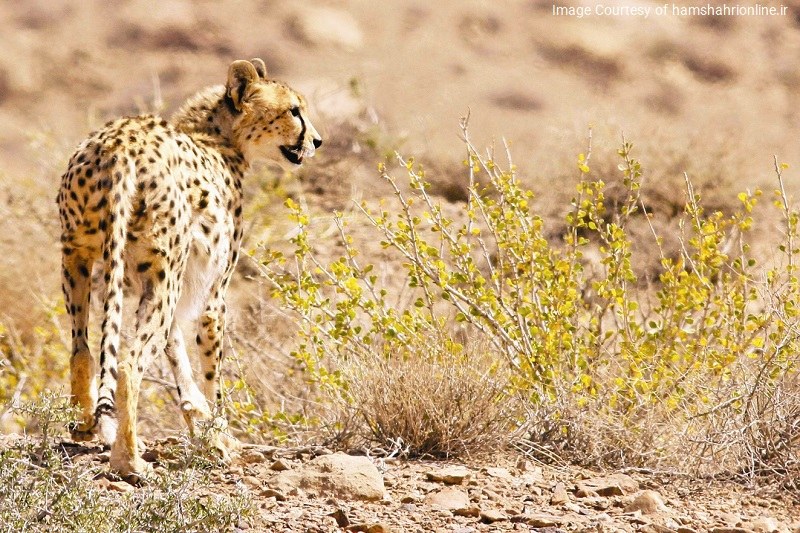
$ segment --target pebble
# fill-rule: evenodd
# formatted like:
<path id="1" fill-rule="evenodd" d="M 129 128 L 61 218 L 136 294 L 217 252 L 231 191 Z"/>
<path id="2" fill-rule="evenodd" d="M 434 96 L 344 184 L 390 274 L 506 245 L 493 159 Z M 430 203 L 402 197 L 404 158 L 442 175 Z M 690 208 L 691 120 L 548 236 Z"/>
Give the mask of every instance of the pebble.
<path id="1" fill-rule="evenodd" d="M 503 512 L 499 510 L 495 510 L 489 509 L 480 512 L 480 518 L 482 523 L 491 524 L 497 522 L 504 521 L 508 520 L 508 516 Z"/>
<path id="2" fill-rule="evenodd" d="M 624 508 L 623 512 L 628 513 L 640 512 L 645 515 L 666 511 L 667 509 L 662 497 L 658 492 L 651 490 L 646 490 L 635 497 L 633 501 Z"/>
<path id="3" fill-rule="evenodd" d="M 563 483 L 557 483 L 553 489 L 553 493 L 550 500 L 550 505 L 561 505 L 567 503 L 569 500 L 569 496 Z"/>
<path id="4" fill-rule="evenodd" d="M 271 464 L 270 467 L 271 470 L 280 472 L 281 471 L 285 471 L 290 469 L 290 468 L 287 464 L 287 463 L 280 459 L 278 459 Z"/>
<path id="5" fill-rule="evenodd" d="M 436 470 L 430 471 L 426 473 L 427 479 L 436 482 L 441 482 L 452 485 L 458 485 L 469 479 L 472 473 L 470 470 L 463 466 L 454 466 Z"/>
<path id="6" fill-rule="evenodd" d="M 468 494 L 462 490 L 454 488 L 447 487 L 439 491 L 429 494 L 425 497 L 424 502 L 429 505 L 435 507 L 448 510 L 462 509 L 470 507 L 471 503 Z"/>

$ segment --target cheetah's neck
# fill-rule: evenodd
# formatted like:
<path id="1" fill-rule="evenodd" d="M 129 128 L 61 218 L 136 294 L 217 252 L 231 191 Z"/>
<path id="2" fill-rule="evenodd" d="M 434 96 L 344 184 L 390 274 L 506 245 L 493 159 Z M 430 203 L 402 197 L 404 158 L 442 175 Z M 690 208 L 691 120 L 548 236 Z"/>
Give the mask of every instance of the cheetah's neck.
<path id="1" fill-rule="evenodd" d="M 194 95 L 174 114 L 170 121 L 173 127 L 178 131 L 193 137 L 204 137 L 206 141 L 210 138 L 215 140 L 221 144 L 236 148 L 232 133 L 233 116 L 224 99 L 225 91 L 223 86 L 210 87 Z"/>

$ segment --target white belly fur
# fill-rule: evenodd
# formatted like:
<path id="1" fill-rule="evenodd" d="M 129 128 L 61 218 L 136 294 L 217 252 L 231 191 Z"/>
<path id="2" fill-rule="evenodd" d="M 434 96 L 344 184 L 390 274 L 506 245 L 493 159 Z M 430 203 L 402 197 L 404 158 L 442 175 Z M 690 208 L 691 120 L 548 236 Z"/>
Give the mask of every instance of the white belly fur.
<path id="1" fill-rule="evenodd" d="M 177 320 L 195 321 L 200 317 L 207 305 L 213 287 L 222 277 L 230 260 L 230 242 L 229 237 L 222 227 L 212 228 L 211 235 L 217 233 L 222 235 L 216 244 L 196 226 L 192 230 L 193 243 L 183 278 L 183 284 L 180 298 L 177 305 L 176 316 Z"/>

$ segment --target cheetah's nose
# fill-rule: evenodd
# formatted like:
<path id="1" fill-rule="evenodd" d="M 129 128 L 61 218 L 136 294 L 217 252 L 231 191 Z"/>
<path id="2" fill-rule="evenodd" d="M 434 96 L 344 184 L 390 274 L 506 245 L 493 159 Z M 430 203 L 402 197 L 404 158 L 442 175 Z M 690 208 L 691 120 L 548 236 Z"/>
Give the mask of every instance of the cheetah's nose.
<path id="1" fill-rule="evenodd" d="M 313 144 L 316 150 L 318 148 L 322 145 L 323 142 L 321 138 L 315 138 L 317 139 L 313 139 Z"/>

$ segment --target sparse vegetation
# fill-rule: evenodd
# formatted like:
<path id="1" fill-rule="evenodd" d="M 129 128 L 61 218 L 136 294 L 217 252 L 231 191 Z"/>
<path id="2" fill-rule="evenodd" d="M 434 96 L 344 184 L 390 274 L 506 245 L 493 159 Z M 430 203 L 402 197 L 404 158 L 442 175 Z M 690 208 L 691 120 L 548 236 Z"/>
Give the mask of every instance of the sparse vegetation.
<path id="1" fill-rule="evenodd" d="M 776 164 L 778 187 L 775 204 L 785 220 L 784 241 L 774 262 L 761 262 L 751 251 L 748 237 L 761 191 L 738 195 L 739 207 L 728 214 L 705 211 L 687 176 L 687 201 L 680 222 L 680 252 L 674 257 L 664 253 L 654 226 L 650 244 L 633 243 L 626 227 L 631 219 L 643 215 L 642 169 L 627 141 L 619 150 L 621 180 L 628 194 L 612 207 L 605 203 L 605 183 L 590 170 L 591 151 L 578 157 L 581 180 L 567 216 L 562 240 L 547 239 L 544 221 L 531 210 L 533 193 L 523 187 L 510 160 L 504 169 L 494 158 L 481 156 L 467 140 L 469 196 L 461 219 L 446 214 L 445 206 L 429 195 L 426 173 L 411 161 L 399 160 L 408 182 L 399 184 L 385 169 L 382 176 L 395 190 L 395 202 L 374 207 L 365 202 L 353 216 L 335 216 L 344 255 L 327 263 L 316 257 L 311 216 L 293 200 L 286 203 L 298 225 L 293 255 L 265 251 L 263 273 L 274 283 L 276 296 L 299 317 L 300 340 L 293 354 L 328 398 L 344 399 L 354 418 L 363 417 L 363 430 L 383 447 L 402 442 L 415 455 L 448 449 L 448 432 L 440 432 L 436 447 L 418 436 L 433 416 L 419 403 L 417 417 L 399 416 L 403 423 L 388 426 L 375 420 L 376 399 L 387 401 L 382 384 L 403 381 L 400 390 L 432 391 L 428 404 L 452 402 L 435 393 L 437 385 L 448 381 L 435 371 L 418 372 L 415 380 L 404 379 L 408 368 L 426 364 L 447 352 L 450 366 L 476 368 L 496 384 L 487 406 L 524 398 L 528 416 L 516 413 L 515 422 L 527 430 L 529 448 L 590 464 L 662 466 L 718 474 L 756 475 L 769 470 L 794 477 L 792 447 L 796 431 L 798 283 L 797 212 L 783 191 L 783 165 Z M 348 231 L 349 222 L 360 215 L 404 267 L 390 273 L 393 285 L 361 254 Z M 661 268 L 654 286 L 641 285 L 631 259 L 647 246 L 661 250 Z M 486 424 L 503 410 L 481 409 L 472 419 L 484 429 L 508 435 L 510 426 Z M 400 393 L 392 406 L 413 405 L 413 395 Z"/>
<path id="2" fill-rule="evenodd" d="M 171 461 L 179 467 L 172 469 L 158 469 L 148 485 L 135 491 L 120 492 L 102 488 L 95 480 L 104 475 L 105 468 L 83 461 L 54 439 L 65 424 L 74 419 L 74 412 L 63 399 L 54 394 L 44 394 L 39 401 L 22 404 L 16 410 L 20 416 L 30 417 L 40 430 L 39 441 L 12 440 L 0 449 L 0 484 L 3 488 L 0 500 L 0 532 L 39 531 L 102 532 L 206 532 L 229 531 L 246 521 L 252 510 L 249 496 L 243 489 L 231 495 L 216 495 L 205 490 L 210 478 L 205 464 L 196 460 L 196 451 L 190 447 L 175 446 Z"/>

